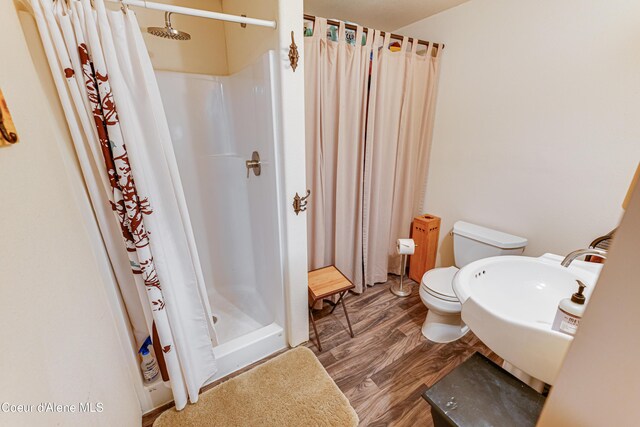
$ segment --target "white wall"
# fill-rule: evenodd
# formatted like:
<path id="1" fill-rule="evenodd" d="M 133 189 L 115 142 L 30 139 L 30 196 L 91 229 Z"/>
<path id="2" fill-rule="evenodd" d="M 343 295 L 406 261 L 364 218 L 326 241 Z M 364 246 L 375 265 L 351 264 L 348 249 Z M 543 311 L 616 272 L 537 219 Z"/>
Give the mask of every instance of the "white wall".
<path id="1" fill-rule="evenodd" d="M 69 135 L 60 115 L 58 101 L 50 102 L 50 88 L 44 86 L 36 70 L 49 70 L 40 63 L 38 69 L 30 55 L 13 2 L 3 1 L 0 5 L 0 35 L 3 57 L 12 60 L 0 67 L 0 85 L 5 95 L 21 140 L 18 144 L 0 150 L 0 286 L 0 340 L 3 344 L 0 354 L 0 401 L 36 405 L 41 402 L 76 404 L 83 402 L 103 403 L 105 411 L 99 414 L 60 413 L 28 414 L 8 414 L 0 412 L 0 425 L 130 426 L 139 425 L 141 412 L 114 319 L 108 303 L 101 269 L 95 257 L 74 188 L 71 184 L 69 166 L 74 167 L 73 159 L 68 157 Z"/>
<path id="2" fill-rule="evenodd" d="M 499 229 L 529 238 L 526 254 L 536 256 L 548 251 L 561 254 L 586 246 L 592 239 L 609 231 L 617 225 L 621 214 L 621 203 L 640 156 L 640 4 L 637 0 L 562 0 L 472 0 L 459 6 L 405 27 L 396 32 L 446 44 L 442 64 L 433 143 L 424 210 L 443 218 L 440 253 L 442 264 L 452 265 L 452 242 L 447 233 L 455 221 L 460 219 Z"/>
<path id="3" fill-rule="evenodd" d="M 227 46 L 227 58 L 229 74 L 236 73 L 252 63 L 266 51 L 278 48 L 278 31 L 270 28 L 248 25 L 244 28 L 236 23 L 225 22 L 224 27 Z M 253 18 L 278 21 L 278 0 L 262 0 L 257 2 L 250 0 L 222 0 L 222 9 L 224 13 L 235 15 L 243 15 Z"/>
<path id="4" fill-rule="evenodd" d="M 296 215 L 291 206 L 295 194 L 305 195 L 307 189 L 305 168 L 304 65 L 303 20 L 303 0 L 278 0 L 278 53 L 280 64 L 281 137 L 281 144 L 277 147 L 283 166 L 284 176 L 280 203 L 285 211 L 283 239 L 285 243 L 284 266 L 285 297 L 287 320 L 288 341 L 292 347 L 309 340 L 308 310 L 307 241 L 307 231 L 306 213 Z M 294 71 L 291 66 L 288 55 L 292 31 L 300 54 L 298 66 Z"/>
<path id="5" fill-rule="evenodd" d="M 154 69 L 172 71 L 216 75 L 228 75 L 226 42 L 224 25 L 222 21 L 176 14 L 171 15 L 172 27 L 189 33 L 192 38 L 188 41 L 169 40 L 146 33 L 146 27 L 152 26 L 159 27 L 164 27 L 164 12 L 134 7 L 130 8 L 135 11 L 139 24 L 143 28 L 144 38 Z M 221 0 L 153 0 L 158 2 L 218 12 L 222 11 Z"/>
<path id="6" fill-rule="evenodd" d="M 631 200 L 596 287 L 592 295 L 579 329 L 565 359 L 555 384 L 545 405 L 538 426 L 543 427 L 563 426 L 568 427 L 635 426 L 640 418 L 640 407 L 637 402 L 640 395 L 640 372 L 636 367 L 640 348 L 640 317 L 638 313 L 640 265 L 637 258 L 640 251 L 640 185 L 638 185 Z"/>

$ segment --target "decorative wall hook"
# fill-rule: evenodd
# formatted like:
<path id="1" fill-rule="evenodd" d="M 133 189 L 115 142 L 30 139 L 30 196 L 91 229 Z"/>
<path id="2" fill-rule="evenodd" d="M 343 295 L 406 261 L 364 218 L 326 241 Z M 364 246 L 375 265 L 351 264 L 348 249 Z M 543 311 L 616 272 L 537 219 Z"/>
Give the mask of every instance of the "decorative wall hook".
<path id="1" fill-rule="evenodd" d="M 295 73 L 298 63 L 299 57 L 297 46 L 294 40 L 294 31 L 291 31 L 291 43 L 288 56 L 289 58 L 292 69 Z"/>
<path id="2" fill-rule="evenodd" d="M 302 198 L 296 191 L 296 194 L 293 201 L 293 208 L 297 216 L 300 212 L 302 212 L 306 211 L 307 207 L 308 200 L 307 200 L 311 193 L 311 191 L 307 189 L 306 195 Z"/>
<path id="3" fill-rule="evenodd" d="M 0 90 L 0 146 L 5 145 L 5 142 L 11 144 L 18 142 L 18 135 L 12 130 L 15 130 L 9 111 L 3 96 L 2 92 Z"/>

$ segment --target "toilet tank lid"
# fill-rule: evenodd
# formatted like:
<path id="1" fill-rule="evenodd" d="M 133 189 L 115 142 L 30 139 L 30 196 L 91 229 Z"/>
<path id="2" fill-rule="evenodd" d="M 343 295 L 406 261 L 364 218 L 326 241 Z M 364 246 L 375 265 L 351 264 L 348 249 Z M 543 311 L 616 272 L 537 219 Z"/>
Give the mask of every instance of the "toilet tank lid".
<path id="1" fill-rule="evenodd" d="M 511 249 L 522 248 L 526 246 L 528 242 L 526 238 L 521 237 L 469 223 L 462 221 L 457 221 L 453 227 L 453 233 L 462 236 L 503 249 Z"/>

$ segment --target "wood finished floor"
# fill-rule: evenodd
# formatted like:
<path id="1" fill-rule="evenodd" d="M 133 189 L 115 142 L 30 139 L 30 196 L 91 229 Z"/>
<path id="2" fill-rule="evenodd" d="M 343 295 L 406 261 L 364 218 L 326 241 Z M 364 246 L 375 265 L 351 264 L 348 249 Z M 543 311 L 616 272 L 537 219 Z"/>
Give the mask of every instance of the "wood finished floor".
<path id="1" fill-rule="evenodd" d="M 352 340 L 349 335 L 346 320 L 340 305 L 331 315 L 329 306 L 314 313 L 323 349 L 320 353 L 315 346 L 315 335 L 310 331 L 310 342 L 305 345 L 313 350 L 327 371 L 350 401 L 359 416 L 361 426 L 433 426 L 429 405 L 421 398 L 421 393 L 477 351 L 501 364 L 501 359 L 493 353 L 471 332 L 458 341 L 448 344 L 436 344 L 423 337 L 420 329 L 428 311 L 420 300 L 417 283 L 411 281 L 414 290 L 409 297 L 399 298 L 390 293 L 389 286 L 398 279 L 391 275 L 387 283 L 370 288 L 362 295 L 349 295 L 346 302 L 355 335 Z"/>
<path id="2" fill-rule="evenodd" d="M 320 353 L 315 345 L 315 336 L 310 324 L 310 341 L 304 345 L 311 349 L 349 400 L 360 418 L 360 426 L 433 426 L 429 405 L 421 398 L 421 393 L 477 351 L 500 363 L 501 359 L 493 353 L 471 332 L 458 341 L 448 344 L 438 344 L 428 341 L 422 336 L 421 327 L 428 311 L 419 298 L 417 283 L 410 281 L 414 289 L 410 297 L 404 298 L 395 297 L 388 288 L 398 279 L 391 275 L 389 281 L 371 288 L 361 295 L 350 294 L 345 299 L 355 336 L 352 340 L 341 305 L 330 315 L 331 308 L 327 303 L 323 309 L 314 312 L 323 349 Z M 156 417 L 168 407 L 164 407 L 146 415 L 143 419 L 142 426 L 151 426 Z M 206 387 L 203 391 L 231 378 L 263 362 L 263 360 Z"/>

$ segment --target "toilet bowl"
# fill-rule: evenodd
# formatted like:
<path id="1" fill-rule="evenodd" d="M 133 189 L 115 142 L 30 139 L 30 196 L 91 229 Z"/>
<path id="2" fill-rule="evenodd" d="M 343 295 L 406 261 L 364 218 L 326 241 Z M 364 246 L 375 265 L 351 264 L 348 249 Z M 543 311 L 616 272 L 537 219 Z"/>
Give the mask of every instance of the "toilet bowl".
<path id="1" fill-rule="evenodd" d="M 423 335 L 429 340 L 439 343 L 446 343 L 454 341 L 465 335 L 469 329 L 462 320 L 461 316 L 462 306 L 455 294 L 453 288 L 453 278 L 459 269 L 455 267 L 429 269 L 422 277 L 419 294 L 428 311 L 422 330 Z M 458 221 L 453 225 L 454 257 L 456 266 L 461 267 L 479 259 L 495 256 L 522 254 L 527 244 L 528 239 L 462 221 Z"/>
<path id="2" fill-rule="evenodd" d="M 469 329 L 462 320 L 461 315 L 462 305 L 454 294 L 452 284 L 453 278 L 459 269 L 455 267 L 433 269 L 425 273 L 422 278 L 419 293 L 422 301 L 428 309 L 427 316 L 422 327 L 422 334 L 431 341 L 439 343 L 446 343 L 454 341 L 465 335 Z"/>

